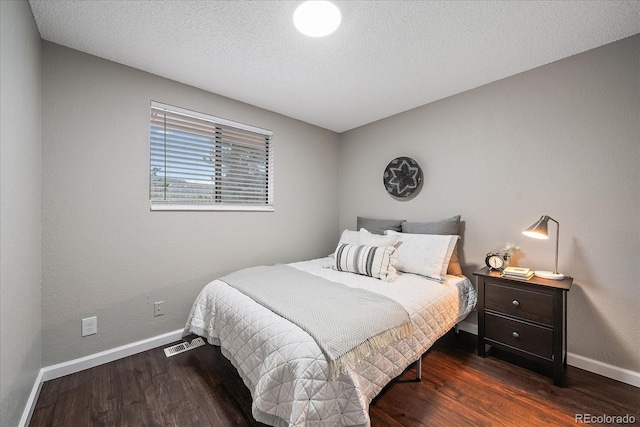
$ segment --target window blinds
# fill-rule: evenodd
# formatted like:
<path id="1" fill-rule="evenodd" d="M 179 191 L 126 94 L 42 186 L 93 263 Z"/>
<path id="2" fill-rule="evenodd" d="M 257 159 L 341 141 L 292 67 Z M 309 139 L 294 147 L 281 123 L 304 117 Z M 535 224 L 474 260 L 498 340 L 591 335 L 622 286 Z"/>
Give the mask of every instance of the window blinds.
<path id="1" fill-rule="evenodd" d="M 158 103 L 151 102 L 150 138 L 150 200 L 152 210 L 273 210 L 273 175 L 272 132 L 200 113 Z"/>

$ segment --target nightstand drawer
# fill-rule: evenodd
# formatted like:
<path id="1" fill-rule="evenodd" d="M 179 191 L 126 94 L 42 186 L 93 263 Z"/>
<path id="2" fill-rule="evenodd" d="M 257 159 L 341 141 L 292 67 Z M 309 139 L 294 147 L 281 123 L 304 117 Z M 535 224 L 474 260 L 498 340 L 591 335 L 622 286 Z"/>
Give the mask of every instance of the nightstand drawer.
<path id="1" fill-rule="evenodd" d="M 553 330 L 542 326 L 538 326 L 487 313 L 485 315 L 485 339 L 510 346 L 547 359 L 551 360 L 553 355 Z"/>
<path id="2" fill-rule="evenodd" d="M 504 285 L 492 283 L 485 283 L 485 308 L 494 311 L 523 319 L 553 326 L 553 295 L 539 292 L 530 291 Z"/>

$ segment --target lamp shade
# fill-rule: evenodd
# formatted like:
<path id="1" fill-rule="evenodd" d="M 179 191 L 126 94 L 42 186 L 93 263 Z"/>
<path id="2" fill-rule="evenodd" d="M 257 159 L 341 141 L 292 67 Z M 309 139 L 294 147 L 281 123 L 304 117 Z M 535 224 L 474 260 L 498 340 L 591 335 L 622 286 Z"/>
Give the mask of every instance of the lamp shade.
<path id="1" fill-rule="evenodd" d="M 540 239 L 548 239 L 548 226 L 547 224 L 550 218 L 549 216 L 543 215 L 539 220 L 527 229 L 523 231 L 523 234 L 529 237 Z"/>

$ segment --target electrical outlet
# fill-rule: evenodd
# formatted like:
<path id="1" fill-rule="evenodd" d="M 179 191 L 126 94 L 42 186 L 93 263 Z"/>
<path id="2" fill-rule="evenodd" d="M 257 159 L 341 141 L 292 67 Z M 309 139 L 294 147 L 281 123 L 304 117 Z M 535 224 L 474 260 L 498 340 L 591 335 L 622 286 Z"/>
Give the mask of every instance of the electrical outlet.
<path id="1" fill-rule="evenodd" d="M 92 335 L 97 333 L 97 315 L 92 317 L 82 319 L 82 334 L 83 338 L 85 336 Z"/>
<path id="2" fill-rule="evenodd" d="M 164 309 L 163 307 L 164 301 L 159 301 L 154 303 L 154 317 L 156 317 L 164 315 Z"/>

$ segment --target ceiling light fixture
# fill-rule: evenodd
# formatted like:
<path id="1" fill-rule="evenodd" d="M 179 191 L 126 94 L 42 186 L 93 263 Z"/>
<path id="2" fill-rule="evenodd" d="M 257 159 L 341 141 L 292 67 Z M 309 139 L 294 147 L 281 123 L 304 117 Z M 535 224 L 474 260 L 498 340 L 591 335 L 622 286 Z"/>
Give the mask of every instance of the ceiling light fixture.
<path id="1" fill-rule="evenodd" d="M 328 1 L 305 1 L 296 8 L 293 17 L 294 24 L 299 31 L 308 36 L 313 37 L 322 37 L 333 33 L 339 26 L 341 22 L 341 14 L 339 9 L 332 3 Z"/>

